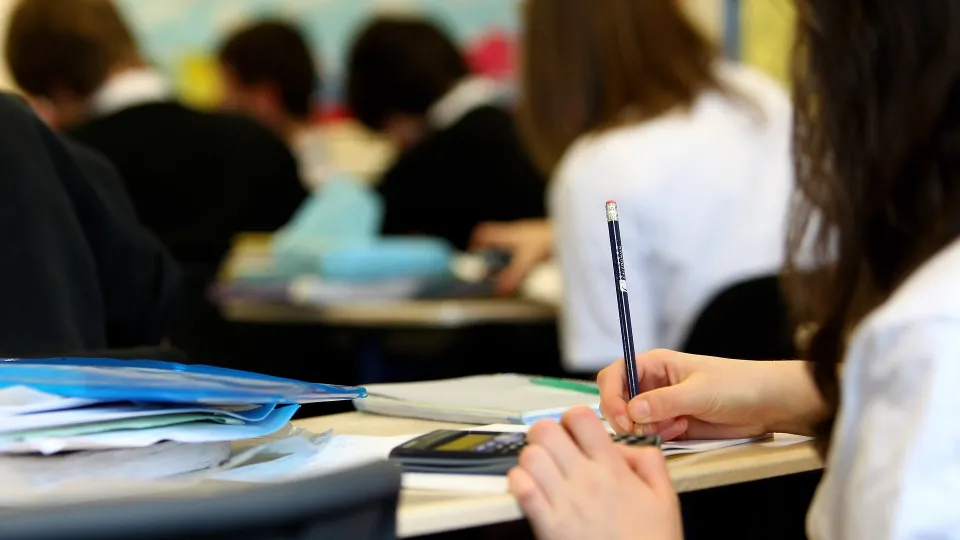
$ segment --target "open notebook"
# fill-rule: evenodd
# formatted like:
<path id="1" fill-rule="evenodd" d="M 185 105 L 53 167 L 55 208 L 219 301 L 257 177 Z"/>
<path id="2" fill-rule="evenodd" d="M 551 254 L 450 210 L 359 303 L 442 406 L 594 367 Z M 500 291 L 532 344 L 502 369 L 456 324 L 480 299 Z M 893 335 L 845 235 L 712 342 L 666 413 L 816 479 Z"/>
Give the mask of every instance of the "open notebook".
<path id="1" fill-rule="evenodd" d="M 435 381 L 408 383 L 378 384 L 366 386 L 368 398 L 354 401 L 355 408 L 370 413 L 451 422 L 475 424 L 531 424 L 542 419 L 559 419 L 566 410 L 576 406 L 588 406 L 599 412 L 599 395 L 533 384 L 534 377 L 514 374 L 496 374 L 475 376 Z"/>

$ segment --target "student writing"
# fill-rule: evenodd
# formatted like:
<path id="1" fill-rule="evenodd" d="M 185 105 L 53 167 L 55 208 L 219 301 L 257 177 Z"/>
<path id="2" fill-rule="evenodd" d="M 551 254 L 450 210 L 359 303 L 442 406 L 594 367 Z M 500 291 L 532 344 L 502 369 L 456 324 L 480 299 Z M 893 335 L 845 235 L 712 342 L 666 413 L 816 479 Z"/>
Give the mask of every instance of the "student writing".
<path id="1" fill-rule="evenodd" d="M 960 151 L 955 142 L 960 131 L 960 62 L 960 6 L 951 2 L 880 0 L 802 0 L 795 61 L 797 205 L 791 219 L 789 278 L 809 264 L 805 243 L 814 238 L 813 263 L 824 271 L 787 284 L 798 315 L 817 324 L 805 362 L 748 362 L 657 351 L 637 356 L 643 393 L 628 403 L 625 398 L 622 360 L 600 373 L 603 413 L 619 431 L 659 432 L 664 438 L 736 437 L 776 431 L 818 435 L 826 460 L 826 470 L 808 515 L 808 535 L 813 540 L 903 540 L 959 537 L 960 426 L 957 422 L 960 346 Z M 613 446 L 597 419 L 581 412 L 568 417 L 564 426 L 542 424 L 531 430 L 532 448 L 509 479 L 541 539 L 604 538 L 681 539 L 678 505 L 660 452 L 623 449 Z"/>

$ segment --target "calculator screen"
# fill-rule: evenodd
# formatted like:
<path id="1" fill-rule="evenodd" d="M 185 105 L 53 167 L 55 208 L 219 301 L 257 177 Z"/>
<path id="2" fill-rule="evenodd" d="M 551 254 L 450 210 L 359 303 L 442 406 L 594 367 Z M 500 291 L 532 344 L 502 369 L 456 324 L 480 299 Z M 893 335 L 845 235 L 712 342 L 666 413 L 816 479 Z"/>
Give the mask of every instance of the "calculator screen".
<path id="1" fill-rule="evenodd" d="M 445 443 L 433 449 L 441 451 L 465 451 L 470 450 L 477 446 L 493 439 L 497 435 L 493 434 L 469 434 Z"/>

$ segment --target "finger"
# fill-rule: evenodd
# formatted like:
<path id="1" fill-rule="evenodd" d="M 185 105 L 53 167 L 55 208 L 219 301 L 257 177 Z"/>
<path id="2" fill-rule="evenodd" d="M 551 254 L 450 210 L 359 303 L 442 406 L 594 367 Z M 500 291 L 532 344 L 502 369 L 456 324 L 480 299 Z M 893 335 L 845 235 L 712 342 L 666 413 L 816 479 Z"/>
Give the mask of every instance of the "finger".
<path id="1" fill-rule="evenodd" d="M 673 419 L 653 424 L 638 424 L 636 428 L 635 432 L 642 435 L 658 435 L 664 441 L 678 440 L 684 437 L 688 429 L 689 421 L 685 416 L 677 419 Z"/>
<path id="2" fill-rule="evenodd" d="M 597 381 L 601 396 L 601 412 L 617 433 L 623 434 L 633 432 L 634 424 L 628 413 L 626 397 L 627 393 L 626 376 L 624 363 L 622 359 L 604 369 L 598 374 Z"/>
<path id="3" fill-rule="evenodd" d="M 642 394 L 631 400 L 628 406 L 628 412 L 631 418 L 635 423 L 644 424 L 656 423 L 684 416 L 696 416 L 707 408 L 708 401 L 710 397 L 709 392 L 685 381 L 677 385 L 661 387 Z"/>
<path id="4" fill-rule="evenodd" d="M 571 435 L 581 450 L 590 458 L 597 461 L 608 461 L 618 456 L 617 450 L 608 433 L 594 411 L 585 407 L 578 407 L 567 412 L 563 417 L 562 424 Z"/>
<path id="5" fill-rule="evenodd" d="M 540 447 L 548 453 L 562 474 L 566 476 L 572 471 L 584 465 L 587 458 L 565 428 L 553 421 L 542 421 L 533 425 L 528 432 L 527 439 L 532 447 Z"/>
<path id="6" fill-rule="evenodd" d="M 497 281 L 496 285 L 498 294 L 503 295 L 510 295 L 515 294 L 520 287 L 529 271 L 527 267 L 515 259 L 510 265 L 500 271 L 497 277 Z"/>
<path id="7" fill-rule="evenodd" d="M 528 445 L 521 453 L 518 460 L 518 466 L 528 474 L 537 484 L 549 501 L 553 501 L 557 497 L 562 495 L 564 488 L 564 478 L 557 464 L 550 453 L 540 445 Z"/>
<path id="8" fill-rule="evenodd" d="M 529 473 L 520 467 L 515 467 L 508 474 L 508 481 L 509 491 L 517 500 L 525 515 L 536 524 L 540 524 L 551 516 L 551 508 L 550 503 L 538 484 Z"/>
<path id="9" fill-rule="evenodd" d="M 505 224 L 498 222 L 484 222 L 475 226 L 471 234 L 469 245 L 471 250 L 481 249 L 485 247 L 498 246 L 502 243 L 504 234 Z"/>
<path id="10" fill-rule="evenodd" d="M 675 493 L 669 474 L 666 459 L 659 448 L 628 447 L 624 449 L 623 454 L 631 468 L 651 489 L 660 494 Z"/>

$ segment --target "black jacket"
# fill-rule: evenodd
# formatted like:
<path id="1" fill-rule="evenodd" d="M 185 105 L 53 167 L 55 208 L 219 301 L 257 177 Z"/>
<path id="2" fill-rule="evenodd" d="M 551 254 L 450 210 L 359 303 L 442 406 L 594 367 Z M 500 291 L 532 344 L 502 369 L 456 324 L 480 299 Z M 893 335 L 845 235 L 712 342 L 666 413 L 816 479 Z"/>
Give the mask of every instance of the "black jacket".
<path id="1" fill-rule="evenodd" d="M 158 344 L 164 336 L 175 313 L 178 294 L 178 275 L 172 259 L 139 223 L 113 167 L 104 158 L 51 132 L 28 108 L 12 96 L 0 96 L 0 186 L 0 264 L 0 288 L 3 292 L 0 308 L 0 354 L 7 356 L 28 356 Z"/>
<path id="2" fill-rule="evenodd" d="M 516 132 L 512 117 L 504 110 L 489 105 L 471 111 L 450 127 L 431 133 L 420 143 L 400 156 L 384 175 L 379 186 L 385 209 L 383 233 L 391 235 L 422 234 L 445 238 L 462 251 L 466 248 L 473 228 L 483 221 L 508 221 L 526 218 L 539 218 L 545 215 L 545 182 L 528 158 Z"/>
<path id="3" fill-rule="evenodd" d="M 196 111 L 173 102 L 157 102 L 130 107 L 87 123 L 71 131 L 71 136 L 105 154 L 119 169 L 140 219 L 168 248 L 189 277 L 207 280 L 212 277 L 234 234 L 250 231 L 273 231 L 285 224 L 307 195 L 300 182 L 295 159 L 283 142 L 266 129 L 244 118 Z"/>

